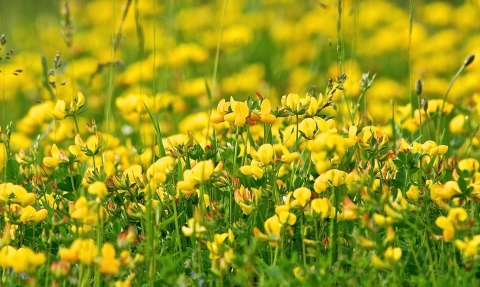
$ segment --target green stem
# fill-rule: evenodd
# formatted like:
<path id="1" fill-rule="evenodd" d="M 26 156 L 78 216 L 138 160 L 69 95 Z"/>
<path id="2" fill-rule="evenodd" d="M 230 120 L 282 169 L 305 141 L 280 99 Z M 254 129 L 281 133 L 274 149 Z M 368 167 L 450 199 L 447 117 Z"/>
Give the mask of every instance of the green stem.
<path id="1" fill-rule="evenodd" d="M 304 227 L 303 222 L 304 224 L 304 216 L 303 211 L 302 214 L 300 216 L 301 221 L 300 222 L 300 228 L 302 243 L 302 250 L 303 262 L 305 268 L 307 266 L 306 257 L 306 251 L 305 240 Z"/>
<path id="2" fill-rule="evenodd" d="M 235 181 L 237 169 L 237 160 L 238 144 L 239 128 L 237 125 L 236 130 L 236 137 L 234 150 L 233 161 L 232 181 L 232 188 L 232 192 L 229 193 L 229 214 L 230 224 L 232 225 L 234 221 L 233 214 L 233 192 L 236 188 L 236 187 L 233 183 Z"/>
<path id="3" fill-rule="evenodd" d="M 333 219 L 331 219 L 330 230 L 330 234 L 329 251 L 328 258 L 330 265 L 332 268 L 337 259 L 337 244 L 338 228 L 337 224 L 338 212 L 338 197 L 335 193 L 335 189 L 333 185 L 330 187 L 332 192 L 333 204 L 335 208 L 335 215 Z"/>
<path id="4" fill-rule="evenodd" d="M 175 223 L 175 230 L 176 240 L 176 244 L 179 254 L 181 254 L 182 250 L 180 234 L 179 222 L 178 217 L 177 203 L 175 197 L 173 200 L 173 204 Z"/>
<path id="5" fill-rule="evenodd" d="M 409 97 L 411 105 L 411 116 L 413 119 L 414 115 L 415 105 L 415 101 L 414 96 L 412 92 L 412 82 L 411 69 L 412 65 L 411 52 L 411 45 L 413 26 L 413 15 L 414 11 L 413 0 L 410 0 L 409 11 L 409 29 L 408 50 L 408 63 L 409 83 Z"/>
<path id="6" fill-rule="evenodd" d="M 443 102 L 441 108 L 439 112 L 438 124 L 437 126 L 439 130 L 440 128 L 442 123 L 443 117 L 443 112 L 448 95 L 453 85 L 459 76 L 466 67 L 472 63 L 474 59 L 474 55 L 472 54 L 466 58 L 464 62 L 450 82 L 445 93 L 443 98 Z M 440 144 L 439 140 L 441 138 L 437 138 L 437 144 Z M 440 136 L 440 131 L 438 131 L 437 134 L 438 137 Z"/>

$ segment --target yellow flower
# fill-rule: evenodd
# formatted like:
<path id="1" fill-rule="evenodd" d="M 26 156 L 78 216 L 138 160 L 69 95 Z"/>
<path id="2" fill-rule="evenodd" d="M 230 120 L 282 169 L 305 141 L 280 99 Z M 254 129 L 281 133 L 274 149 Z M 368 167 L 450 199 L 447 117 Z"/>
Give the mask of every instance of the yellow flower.
<path id="1" fill-rule="evenodd" d="M 88 192 L 91 194 L 95 195 L 99 198 L 101 199 L 105 198 L 108 193 L 108 190 L 106 184 L 103 182 L 97 181 L 93 183 L 88 187 Z"/>
<path id="2" fill-rule="evenodd" d="M 402 250 L 399 247 L 393 248 L 391 246 L 387 248 L 384 253 L 385 258 L 390 261 L 397 261 L 401 258 L 402 254 Z"/>
<path id="3" fill-rule="evenodd" d="M 43 162 L 44 165 L 48 167 L 56 168 L 60 163 L 69 162 L 68 157 L 65 156 L 64 153 L 57 148 L 56 144 L 53 144 L 51 149 L 51 153 L 52 157 L 44 157 Z"/>
<path id="4" fill-rule="evenodd" d="M 15 248 L 8 245 L 7 246 L 3 246 L 0 250 L 0 266 L 6 269 L 12 268 L 12 267 L 17 250 Z"/>
<path id="5" fill-rule="evenodd" d="M 84 106 L 85 102 L 85 96 L 80 92 L 79 91 L 76 98 L 72 98 L 70 106 L 70 111 L 72 112 L 76 112 L 78 111 Z"/>
<path id="6" fill-rule="evenodd" d="M 435 194 L 436 197 L 439 197 L 443 199 L 450 200 L 453 196 L 457 194 L 461 194 L 461 191 L 457 182 L 453 181 L 449 181 L 439 186 L 437 185 L 431 187 L 431 195 Z"/>
<path id="7" fill-rule="evenodd" d="M 50 114 L 53 119 L 58 120 L 63 120 L 68 114 L 65 108 L 65 101 L 61 100 L 58 100 L 55 106 L 55 109 L 50 111 Z"/>
<path id="8" fill-rule="evenodd" d="M 249 115 L 249 109 L 246 103 L 244 102 L 238 102 L 231 98 L 230 105 L 232 109 L 233 112 L 230 113 L 224 116 L 224 120 L 230 123 L 234 123 L 236 127 L 237 126 L 241 126 L 245 124 L 246 120 Z"/>
<path id="9" fill-rule="evenodd" d="M 166 156 L 159 159 L 147 169 L 146 175 L 148 180 L 153 180 L 156 184 L 162 183 L 166 181 L 166 175 L 171 173 L 174 169 L 175 163 L 176 163 L 174 158 L 170 156 Z"/>
<path id="10" fill-rule="evenodd" d="M 31 222 L 37 223 L 45 219 L 48 214 L 48 212 L 46 209 L 42 209 L 38 211 L 37 211 L 31 206 L 27 206 L 22 209 L 22 213 L 20 219 L 20 221 L 24 223 Z"/>
<path id="11" fill-rule="evenodd" d="M 79 261 L 85 264 L 86 265 L 90 265 L 92 264 L 94 259 L 97 255 L 98 254 L 97 247 L 93 239 L 87 238 L 89 239 L 83 239 L 80 244 L 79 249 L 78 257 Z"/>
<path id="12" fill-rule="evenodd" d="M 35 194 L 27 192 L 24 187 L 10 183 L 2 183 L 0 186 L 0 206 L 8 201 L 8 203 L 17 203 L 24 207 L 31 205 L 35 202 Z"/>
<path id="13" fill-rule="evenodd" d="M 215 166 L 211 160 L 207 160 L 209 161 L 202 161 L 196 164 L 191 170 L 191 175 L 192 179 L 199 183 L 205 183 L 209 180 L 212 175 L 214 171 Z"/>
<path id="14" fill-rule="evenodd" d="M 82 239 L 80 238 L 76 238 L 68 249 L 64 247 L 60 248 L 59 253 L 60 258 L 65 261 L 74 263 L 78 261 L 79 259 L 79 252 L 82 241 Z"/>
<path id="15" fill-rule="evenodd" d="M 126 180 L 128 178 L 130 184 L 136 182 L 138 177 L 139 178 L 142 177 L 142 167 L 139 165 L 132 165 L 123 172 L 122 179 Z"/>
<path id="16" fill-rule="evenodd" d="M 372 256 L 372 263 L 375 268 L 381 269 L 385 269 L 390 267 L 390 264 L 387 262 L 382 260 L 375 254 L 373 255 Z"/>
<path id="17" fill-rule="evenodd" d="M 450 208 L 449 212 L 447 217 L 441 216 L 436 219 L 435 224 L 443 230 L 443 237 L 446 242 L 449 242 L 454 236 L 456 228 L 459 222 L 462 222 L 466 220 L 468 216 L 464 208 Z"/>
<path id="18" fill-rule="evenodd" d="M 296 160 L 300 157 L 300 154 L 298 152 L 294 152 L 290 153 L 290 152 L 284 145 L 280 144 L 276 144 L 273 146 L 275 151 L 282 154 L 280 158 L 281 163 L 285 163 L 289 164 Z"/>
<path id="19" fill-rule="evenodd" d="M 435 220 L 435 224 L 442 229 L 443 229 L 443 239 L 447 242 L 449 242 L 453 237 L 455 233 L 455 229 L 453 226 L 452 222 L 447 218 L 444 216 L 440 216 Z"/>
<path id="20" fill-rule="evenodd" d="M 259 161 L 264 165 L 268 165 L 272 163 L 273 162 L 275 153 L 272 145 L 270 144 L 262 144 L 258 149 L 257 153 L 258 161 Z"/>
<path id="21" fill-rule="evenodd" d="M 330 218 L 334 216 L 335 210 L 335 209 L 331 204 L 330 200 L 327 198 L 316 198 L 311 201 L 310 206 L 310 214 L 318 216 L 322 219 L 326 218 Z"/>
<path id="22" fill-rule="evenodd" d="M 196 192 L 198 183 L 194 181 L 191 175 L 191 170 L 185 170 L 183 174 L 183 176 L 184 180 L 178 181 L 177 186 L 178 189 L 183 193 L 189 195 L 193 194 Z"/>
<path id="23" fill-rule="evenodd" d="M 224 98 L 218 103 L 217 108 L 217 113 L 212 115 L 210 119 L 212 123 L 217 124 L 224 122 L 224 116 L 227 114 L 228 108 L 230 105 L 230 103 L 226 103 Z"/>
<path id="24" fill-rule="evenodd" d="M 82 163 L 86 162 L 89 158 L 78 146 L 74 145 L 70 145 L 69 148 L 70 153 L 75 156 L 76 160 L 77 161 Z"/>
<path id="25" fill-rule="evenodd" d="M 380 150 L 388 146 L 387 145 L 389 140 L 388 135 L 382 132 L 380 128 L 375 126 L 365 126 L 362 130 L 358 136 L 358 143 L 361 148 L 366 151 Z"/>
<path id="26" fill-rule="evenodd" d="M 300 114 L 307 111 L 310 107 L 311 101 L 314 98 L 307 94 L 305 98 L 302 99 L 298 94 L 296 94 L 290 93 L 290 94 L 286 96 L 284 95 L 281 100 L 282 106 L 286 108 L 293 114 Z M 312 106 L 312 110 L 313 112 L 313 108 Z"/>
<path id="27" fill-rule="evenodd" d="M 276 247 L 278 244 L 279 239 L 280 241 L 280 232 L 282 228 L 283 224 L 282 225 L 279 218 L 276 214 L 266 220 L 264 224 L 266 234 L 264 234 L 256 227 L 255 226 L 253 232 L 255 237 L 262 241 L 269 241 L 269 243 L 272 247 Z"/>
<path id="28" fill-rule="evenodd" d="M 100 272 L 105 275 L 114 275 L 118 273 L 120 265 L 120 260 L 115 257 L 116 254 L 114 246 L 111 243 L 107 242 L 102 247 L 101 251 L 100 268 Z"/>
<path id="29" fill-rule="evenodd" d="M 72 219 L 81 220 L 86 218 L 89 214 L 90 213 L 87 199 L 83 196 L 79 197 L 73 206 L 70 210 L 70 215 Z"/>
<path id="30" fill-rule="evenodd" d="M 419 190 L 418 186 L 412 185 L 411 185 L 409 189 L 406 193 L 406 195 L 410 200 L 417 201 L 419 197 Z"/>
<path id="31" fill-rule="evenodd" d="M 317 193 L 321 193 L 325 191 L 329 186 L 333 186 L 337 187 L 342 185 L 345 183 L 345 179 L 347 175 L 347 173 L 343 171 L 335 169 L 331 169 L 323 173 L 316 179 L 314 184 L 314 188 Z"/>
<path id="32" fill-rule="evenodd" d="M 261 104 L 260 120 L 264 123 L 272 124 L 276 121 L 276 117 L 272 114 L 271 113 L 271 105 L 269 100 L 268 99 L 264 99 Z"/>
<path id="33" fill-rule="evenodd" d="M 454 105 L 446 101 L 444 105 L 444 101 L 440 99 L 435 99 L 433 100 L 429 100 L 428 103 L 427 113 L 430 114 L 434 113 L 440 110 L 442 107 L 443 105 L 443 111 L 441 111 L 447 115 L 449 115 L 450 114 L 454 107 Z"/>
<path id="34" fill-rule="evenodd" d="M 290 225 L 294 225 L 296 221 L 297 218 L 296 215 L 290 212 L 286 211 L 283 211 L 278 214 L 278 216 L 279 222 L 284 225 L 286 224 Z"/>
<path id="35" fill-rule="evenodd" d="M 478 161 L 479 160 L 477 160 L 473 158 L 465 158 L 467 159 L 463 159 L 458 162 L 458 168 L 463 171 L 478 171 L 478 169 L 480 165 Z"/>
<path id="36" fill-rule="evenodd" d="M 263 177 L 264 171 L 263 169 L 258 166 L 255 162 L 256 161 L 252 161 L 251 165 L 248 165 L 240 167 L 240 172 L 245 175 L 249 176 L 253 176 L 256 179 L 260 179 Z"/>
<path id="37" fill-rule="evenodd" d="M 345 196 L 343 203 L 343 212 L 339 215 L 339 219 L 348 220 L 354 220 L 358 218 L 357 207 L 348 196 Z"/>
<path id="38" fill-rule="evenodd" d="M 33 274 L 39 266 L 45 263 L 46 259 L 45 254 L 41 253 L 34 253 L 34 251 L 27 247 L 23 247 L 18 249 L 15 255 L 12 259 L 12 266 L 13 270 L 17 273 L 25 272 L 28 274 Z"/>
<path id="39" fill-rule="evenodd" d="M 293 195 L 295 199 L 290 203 L 292 207 L 294 207 L 298 206 L 304 208 L 307 203 L 307 201 L 309 201 L 311 196 L 311 192 L 310 189 L 303 187 L 299 188 L 297 188 L 293 193 Z"/>
<path id="40" fill-rule="evenodd" d="M 247 215 L 249 215 L 256 207 L 258 202 L 261 197 L 261 193 L 259 189 L 253 188 L 249 189 L 244 187 L 245 186 L 241 185 L 240 188 L 235 190 L 234 194 L 234 198 L 236 202 L 240 207 L 241 208 L 243 213 Z"/>
<path id="41" fill-rule="evenodd" d="M 366 248 L 367 249 L 371 250 L 375 248 L 376 245 L 374 241 L 369 240 L 363 236 L 359 236 L 359 244 Z"/>
<path id="42" fill-rule="evenodd" d="M 220 234 L 216 234 L 215 233 L 213 242 L 207 241 L 207 247 L 209 251 L 209 257 L 211 260 L 215 260 L 220 258 L 223 254 L 223 243 L 228 236 L 228 233 L 224 233 Z"/>
<path id="43" fill-rule="evenodd" d="M 198 238 L 200 237 L 207 231 L 205 226 L 202 225 L 200 221 L 194 217 L 187 220 L 187 226 L 182 226 L 182 231 L 185 236 L 189 237 L 193 235 Z"/>
<path id="44" fill-rule="evenodd" d="M 461 252 L 465 258 L 467 257 L 474 256 L 478 255 L 478 245 L 480 245 L 480 235 L 476 235 L 470 240 L 466 239 L 462 240 L 456 240 L 455 243 L 456 246 Z"/>

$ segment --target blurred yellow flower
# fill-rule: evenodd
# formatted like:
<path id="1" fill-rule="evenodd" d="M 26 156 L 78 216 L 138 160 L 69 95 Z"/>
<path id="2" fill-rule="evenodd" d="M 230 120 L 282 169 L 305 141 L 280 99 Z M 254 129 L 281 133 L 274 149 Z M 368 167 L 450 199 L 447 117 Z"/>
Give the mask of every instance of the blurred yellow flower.
<path id="1" fill-rule="evenodd" d="M 443 237 L 446 242 L 450 242 L 453 238 L 459 222 L 464 222 L 467 218 L 467 214 L 464 208 L 453 208 L 449 210 L 447 217 L 441 216 L 436 219 L 435 224 L 443 230 Z"/>
<path id="2" fill-rule="evenodd" d="M 466 238 L 463 240 L 455 240 L 455 244 L 457 248 L 461 251 L 461 252 L 464 258 L 478 255 L 478 247 L 480 244 L 480 235 L 476 235 L 471 239 Z"/>
<path id="3" fill-rule="evenodd" d="M 47 217 L 48 213 L 49 212 L 45 209 L 40 209 L 42 210 L 36 211 L 32 206 L 29 206 L 22 208 L 22 213 L 20 219 L 21 222 L 26 223 L 31 222 L 38 223 Z"/>
<path id="4" fill-rule="evenodd" d="M 65 107 L 65 101 L 63 100 L 58 100 L 55 106 L 55 108 L 54 110 L 50 110 L 50 114 L 53 119 L 57 120 L 61 120 L 65 119 L 68 114 Z"/>
<path id="5" fill-rule="evenodd" d="M 393 248 L 391 246 L 387 248 L 384 253 L 386 259 L 390 261 L 397 261 L 401 258 L 402 254 L 402 250 L 399 247 Z"/>
<path id="6" fill-rule="evenodd" d="M 224 249 L 223 243 L 228 236 L 228 233 L 224 233 L 220 234 L 215 234 L 214 236 L 214 240 L 210 242 L 211 241 L 207 241 L 207 247 L 209 251 L 209 257 L 211 260 L 215 260 L 220 258 L 223 255 Z"/>
<path id="7" fill-rule="evenodd" d="M 406 196 L 410 199 L 414 201 L 417 201 L 419 197 L 419 193 L 420 191 L 418 187 L 419 186 L 411 185 L 409 189 L 406 193 Z"/>
<path id="8" fill-rule="evenodd" d="M 88 188 L 88 193 L 95 195 L 99 198 L 102 199 L 104 199 L 108 193 L 108 190 L 106 185 L 104 182 L 96 181 L 94 183 L 90 184 L 90 185 Z"/>
<path id="9" fill-rule="evenodd" d="M 16 251 L 13 247 L 8 248 L 10 246 L 5 246 L 0 252 L 0 257 L 3 257 L 3 255 L 7 255 L 5 259 L 12 261 L 11 262 L 9 267 L 13 268 L 13 271 L 20 274 L 20 273 L 24 272 L 28 274 L 33 275 L 36 271 L 38 267 L 45 263 L 46 259 L 45 254 L 41 253 L 36 253 L 29 248 L 25 247 L 20 248 Z M 5 254 L 2 254 L 5 247 L 6 249 L 7 247 Z"/>
<path id="10" fill-rule="evenodd" d="M 82 240 L 79 246 L 78 258 L 80 262 L 84 263 L 86 265 L 90 265 L 92 264 L 94 259 L 97 255 L 98 254 L 97 247 L 94 240 L 89 238 Z"/>
<path id="11" fill-rule="evenodd" d="M 101 253 L 101 257 L 99 262 L 100 268 L 100 272 L 105 275 L 114 275 L 118 273 L 120 265 L 120 260 L 116 258 L 116 255 L 115 248 L 112 243 L 107 242 L 102 246 Z"/>
<path id="12" fill-rule="evenodd" d="M 462 171 L 478 171 L 480 165 L 477 159 L 471 158 L 465 158 L 467 159 L 463 159 L 458 162 L 458 168 Z"/>
<path id="13" fill-rule="evenodd" d="M 187 226 L 182 226 L 182 231 L 185 236 L 189 237 L 193 235 L 198 238 L 200 237 L 207 231 L 205 226 L 194 217 L 187 220 Z"/>
<path id="14" fill-rule="evenodd" d="M 464 133 L 464 126 L 466 121 L 465 116 L 466 115 L 460 114 L 459 114 L 452 119 L 449 124 L 450 131 L 454 134 L 460 134 Z"/>

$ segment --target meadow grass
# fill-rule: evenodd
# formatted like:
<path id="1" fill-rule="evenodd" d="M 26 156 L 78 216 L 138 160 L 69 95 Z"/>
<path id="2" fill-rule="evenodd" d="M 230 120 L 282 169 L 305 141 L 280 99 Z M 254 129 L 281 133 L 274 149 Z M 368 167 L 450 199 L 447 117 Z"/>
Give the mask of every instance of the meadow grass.
<path id="1" fill-rule="evenodd" d="M 330 1 L 297 3 L 293 1 L 219 1 L 215 3 L 185 3 L 129 0 L 62 2 L 58 27 L 62 35 L 53 35 L 47 23 L 36 39 L 18 42 L 36 23 L 8 26 L 10 34 L 1 35 L 2 119 L 0 134 L 0 281 L 2 286 L 446 286 L 479 286 L 480 278 L 478 247 L 480 240 L 479 212 L 480 190 L 478 123 L 480 98 L 477 81 L 479 66 L 474 60 L 478 42 L 475 3 L 426 1 L 417 7 L 413 1 Z M 55 15 L 56 6 L 46 4 L 37 15 Z M 37 43 L 47 54 L 41 58 L 31 43 Z M 32 51 L 12 52 L 23 44 Z"/>

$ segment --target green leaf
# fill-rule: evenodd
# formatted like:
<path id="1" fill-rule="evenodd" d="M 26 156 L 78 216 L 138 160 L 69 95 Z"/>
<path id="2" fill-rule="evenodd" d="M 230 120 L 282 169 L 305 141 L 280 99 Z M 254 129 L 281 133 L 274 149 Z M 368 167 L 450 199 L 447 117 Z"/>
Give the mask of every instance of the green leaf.
<path id="1" fill-rule="evenodd" d="M 66 177 L 65 180 L 57 184 L 57 186 L 60 190 L 68 192 L 72 192 L 75 190 L 77 190 L 80 185 L 83 177 L 77 174 L 73 176 L 74 177 L 68 176 Z"/>
<path id="2" fill-rule="evenodd" d="M 162 138 L 163 138 L 162 135 L 160 127 L 157 119 L 156 116 L 154 116 L 148 108 L 146 104 L 144 102 L 144 105 L 149 115 L 151 121 L 155 129 L 157 137 L 157 141 L 160 158 L 166 156 L 165 147 L 164 149 Z"/>
<path id="3" fill-rule="evenodd" d="M 403 163 L 406 164 L 407 162 L 407 154 L 404 152 L 399 152 L 397 155 L 398 159 Z"/>
<path id="4" fill-rule="evenodd" d="M 161 230 L 171 223 L 174 222 L 175 218 L 175 216 L 173 213 L 170 217 L 165 220 L 162 221 L 160 225 L 160 230 Z"/>
<path id="5" fill-rule="evenodd" d="M 122 231 L 121 221 L 118 220 L 114 222 L 113 225 L 113 231 L 118 234 Z"/>
<path id="6" fill-rule="evenodd" d="M 19 165 L 17 161 L 13 159 L 9 159 L 7 162 L 6 167 L 6 176 L 5 181 L 14 183 L 15 184 L 20 184 L 23 182 L 24 178 L 20 173 Z"/>
<path id="7" fill-rule="evenodd" d="M 65 197 L 64 198 L 70 201 L 75 201 L 76 198 L 75 197 L 74 193 L 67 193 L 61 196 Z"/>

